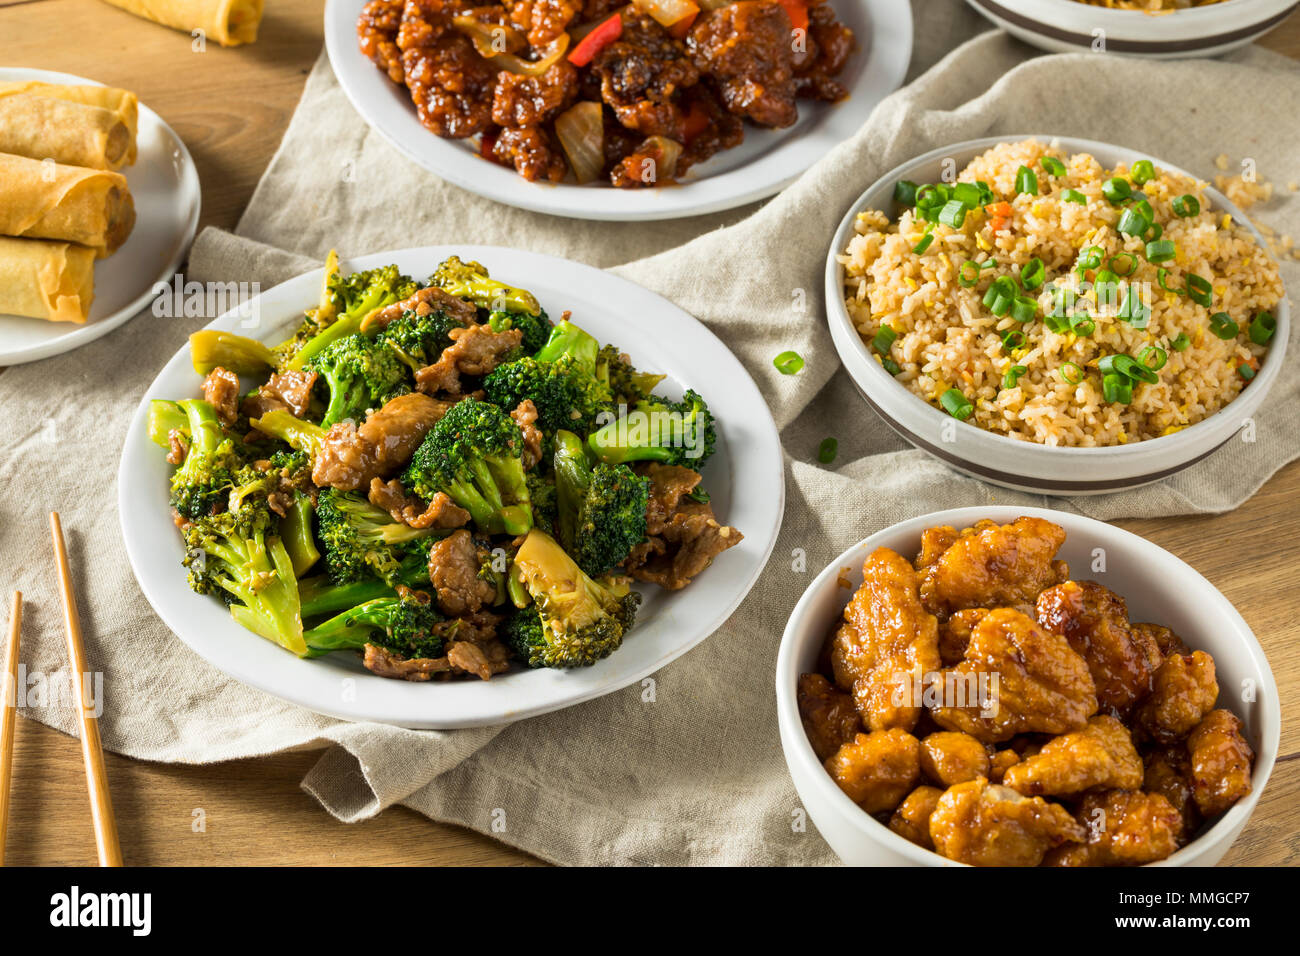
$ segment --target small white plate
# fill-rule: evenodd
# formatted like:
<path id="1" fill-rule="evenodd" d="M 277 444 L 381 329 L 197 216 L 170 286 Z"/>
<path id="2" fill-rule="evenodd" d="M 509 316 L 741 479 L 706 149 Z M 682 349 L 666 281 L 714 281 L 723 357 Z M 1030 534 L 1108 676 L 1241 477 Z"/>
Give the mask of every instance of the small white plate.
<path id="1" fill-rule="evenodd" d="M 1022 41 L 1051 52 L 1104 52 L 1161 59 L 1216 56 L 1252 42 L 1281 23 L 1300 3 L 1296 0 L 1233 0 L 1156 15 L 1137 10 L 1111 9 L 1072 0 L 966 0 L 981 14 Z"/>
<path id="2" fill-rule="evenodd" d="M 832 105 L 800 99 L 798 123 L 785 130 L 765 130 L 746 123 L 744 143 L 697 166 L 675 186 L 627 191 L 598 182 L 590 185 L 529 183 L 512 170 L 478 157 L 476 147 L 465 142 L 439 138 L 420 124 L 406 89 L 394 84 L 359 50 L 355 24 L 366 0 L 328 0 L 325 13 L 325 38 L 331 64 L 348 97 L 365 121 L 411 160 L 457 186 L 505 204 L 547 214 L 594 220 L 641 221 L 693 216 L 732 208 L 778 193 L 835 146 L 857 132 L 880 101 L 900 85 L 906 74 L 912 52 L 912 18 L 909 0 L 833 0 L 837 16 L 859 36 L 859 48 L 838 80 L 851 92 L 848 100 Z"/>
<path id="3" fill-rule="evenodd" d="M 638 586 L 644 598 L 635 626 L 620 649 L 592 667 L 573 670 L 518 670 L 487 681 L 411 683 L 377 677 L 363 668 L 358 655 L 343 653 L 305 661 L 237 625 L 218 599 L 193 593 L 186 585 L 182 543 L 166 506 L 170 467 L 145 430 L 150 399 L 199 397 L 200 378 L 191 367 L 188 345 L 177 352 L 150 386 L 129 427 L 119 471 L 119 511 L 128 557 L 142 590 L 165 624 L 202 657 L 237 680 L 328 716 L 426 729 L 501 724 L 576 704 L 623 688 L 658 670 L 708 637 L 745 598 L 769 558 L 782 520 L 784 504 L 783 462 L 777 430 L 757 386 L 724 344 L 697 320 L 656 294 L 606 272 L 553 257 L 495 247 L 439 246 L 369 255 L 344 263 L 349 271 L 396 262 L 407 275 L 425 277 L 451 253 L 483 262 L 494 276 L 531 290 L 553 316 L 570 309 L 574 321 L 604 342 L 619 345 L 641 368 L 667 373 L 670 391 L 694 385 L 705 397 L 718 422 L 718 448 L 702 473 L 719 519 L 743 531 L 744 541 L 724 553 L 686 589 L 672 593 L 651 585 Z M 290 335 L 305 308 L 318 298 L 322 272 L 317 270 L 277 286 L 207 326 L 254 336 L 272 345 Z"/>
<path id="4" fill-rule="evenodd" d="M 194 237 L 200 215 L 200 185 L 194 163 L 181 138 L 154 112 L 141 102 L 139 109 L 137 162 L 121 170 L 128 182 L 138 218 L 127 242 L 112 255 L 95 263 L 94 299 L 87 323 L 81 325 L 0 314 L 0 366 L 19 364 L 53 356 L 91 342 L 126 322 L 153 300 L 155 284 L 169 281 L 182 261 Z M 0 81 L 37 81 L 70 85 L 103 85 L 97 81 L 45 70 L 0 67 Z"/>

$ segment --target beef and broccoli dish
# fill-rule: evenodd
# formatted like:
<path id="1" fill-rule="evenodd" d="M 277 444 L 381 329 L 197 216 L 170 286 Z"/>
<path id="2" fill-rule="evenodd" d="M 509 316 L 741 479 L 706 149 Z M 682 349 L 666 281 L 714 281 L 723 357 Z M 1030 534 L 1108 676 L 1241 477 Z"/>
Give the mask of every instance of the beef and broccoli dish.
<path id="1" fill-rule="evenodd" d="M 834 102 L 848 95 L 837 79 L 855 49 L 856 39 L 824 0 L 549 0 L 520 0 L 475 4 L 465 0 L 369 0 L 356 24 L 361 49 L 393 82 L 407 88 L 421 123 L 440 138 L 478 139 L 479 155 L 516 170 L 525 180 L 559 182 L 571 172 L 578 184 L 603 179 L 620 188 L 640 188 L 674 181 L 703 160 L 743 142 L 745 120 L 767 128 L 788 128 L 798 119 L 798 98 Z"/>
<path id="2" fill-rule="evenodd" d="M 632 627 L 640 601 L 633 580 L 680 590 L 743 535 L 717 521 L 699 473 L 716 446 L 716 425 L 702 396 L 689 389 L 679 401 L 656 393 L 665 376 L 639 370 L 615 345 L 603 344 L 563 316 L 554 324 L 533 294 L 492 278 L 481 264 L 448 257 L 425 283 L 401 274 L 395 265 L 344 275 L 331 252 L 321 297 L 289 339 L 273 347 L 229 332 L 203 330 L 190 337 L 191 355 L 204 397 L 151 403 L 148 433 L 174 466 L 168 494 L 192 590 L 224 600 L 235 622 L 305 658 L 348 649 L 364 654 L 364 666 L 380 676 L 417 681 L 468 674 L 487 679 L 513 666 L 565 668 L 592 664 L 616 650 Z"/>
<path id="3" fill-rule="evenodd" d="M 1064 529 L 1045 519 L 1023 516 L 1004 526 L 985 520 L 960 532 L 947 526 L 925 530 L 915 561 L 882 546 L 864 562 L 864 579 L 825 646 L 817 672 L 800 675 L 796 697 L 811 747 L 833 780 L 856 804 L 906 839 L 953 861 L 988 866 L 1123 866 L 1161 861 L 1194 839 L 1200 829 L 1250 793 L 1254 754 L 1238 717 L 1220 705 L 1214 659 L 1159 624 L 1130 621 L 1124 598 L 1095 581 L 1075 581 L 1057 554 L 1066 537 Z"/>

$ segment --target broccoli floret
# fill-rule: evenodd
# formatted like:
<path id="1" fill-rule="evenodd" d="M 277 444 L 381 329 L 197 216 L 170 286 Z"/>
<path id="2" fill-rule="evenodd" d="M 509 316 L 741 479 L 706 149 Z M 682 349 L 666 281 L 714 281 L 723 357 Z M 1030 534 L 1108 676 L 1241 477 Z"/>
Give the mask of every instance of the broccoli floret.
<path id="1" fill-rule="evenodd" d="M 283 441 L 297 451 L 303 453 L 313 462 L 317 456 L 328 430 L 317 425 L 298 418 L 285 409 L 273 409 L 260 418 L 250 420 L 250 425 L 265 434 Z"/>
<path id="2" fill-rule="evenodd" d="M 378 337 L 409 368 L 416 370 L 435 363 L 452 341 L 450 333 L 453 329 L 466 327 L 464 322 L 441 311 L 435 311 L 420 315 L 412 311 L 407 311 L 400 318 L 389 324 Z"/>
<path id="3" fill-rule="evenodd" d="M 490 278 L 488 271 L 482 264 L 473 261 L 465 262 L 453 255 L 442 262 L 429 280 L 429 285 L 440 287 L 452 295 L 471 302 L 480 308 L 490 311 L 526 312 L 531 315 L 540 315 L 541 309 L 535 297 L 528 291 L 516 288 Z"/>
<path id="4" fill-rule="evenodd" d="M 337 583 L 326 573 L 299 580 L 303 619 L 308 620 L 347 609 L 380 597 L 392 597 L 396 595 L 396 587 L 404 585 L 409 588 L 426 589 L 430 586 L 427 552 L 421 547 L 416 547 L 400 562 L 393 587 L 373 576 L 342 584 Z"/>
<path id="5" fill-rule="evenodd" d="M 553 328 L 546 343 L 534 356 L 540 362 L 556 362 L 565 356 L 569 357 L 589 374 L 595 377 L 600 349 L 599 341 L 579 327 L 568 321 L 563 321 Z"/>
<path id="6" fill-rule="evenodd" d="M 170 434 L 174 429 L 189 437 L 189 422 L 185 409 L 177 402 L 168 400 L 156 399 L 150 402 L 147 429 L 150 440 L 164 449 L 170 448 Z"/>
<path id="7" fill-rule="evenodd" d="M 392 398 L 410 391 L 410 371 L 394 351 L 379 339 L 357 334 L 338 340 L 309 359 L 305 365 L 318 373 L 328 390 L 329 398 L 327 408 L 320 424 L 324 428 L 348 418 L 363 420 L 368 409 L 380 407 Z"/>
<path id="8" fill-rule="evenodd" d="M 265 375 L 276 365 L 276 357 L 273 350 L 257 340 L 229 332 L 205 329 L 191 334 L 189 338 L 193 368 L 199 375 L 206 375 L 217 367 L 222 367 L 239 375 L 252 376 Z"/>
<path id="9" fill-rule="evenodd" d="M 626 578 L 611 577 L 597 581 L 585 574 L 554 539 L 535 528 L 519 548 L 510 571 L 531 598 L 539 617 L 538 632 L 531 627 L 524 610 L 515 615 L 507 633 L 529 667 L 569 667 L 590 665 L 607 656 L 620 646 L 623 637 L 633 624 L 641 595 L 629 590 Z"/>
<path id="10" fill-rule="evenodd" d="M 640 403 L 619 419 L 609 423 L 588 437 L 589 447 L 600 460 L 614 464 L 644 460 L 684 466 L 699 471 L 713 453 L 716 441 L 715 425 L 703 398 L 694 391 L 688 391 L 681 402 L 672 402 L 657 398 Z"/>
<path id="11" fill-rule="evenodd" d="M 487 534 L 508 533 L 514 535 L 527 533 L 533 523 L 528 487 L 522 461 L 523 438 L 516 423 L 497 405 L 467 397 L 457 403 L 430 431 L 414 454 L 402 478 L 403 486 L 429 501 L 439 492 L 444 492 L 459 506 L 469 511 L 478 529 Z"/>
<path id="12" fill-rule="evenodd" d="M 509 311 L 500 310 L 491 312 L 488 318 L 488 324 L 493 331 L 500 332 L 516 329 L 522 332 L 521 351 L 526 355 L 533 355 L 545 346 L 552 332 L 553 327 L 544 309 L 540 310 L 536 315 L 522 311 Z"/>
<path id="13" fill-rule="evenodd" d="M 585 434 L 594 428 L 600 415 L 611 410 L 608 391 L 573 357 L 566 355 L 551 363 L 527 357 L 501 365 L 488 374 L 483 381 L 483 387 L 489 399 L 502 408 L 513 409 L 524 399 L 531 399 L 538 412 L 538 425 L 545 436 L 553 436 L 558 429 L 565 429 Z"/>
<path id="14" fill-rule="evenodd" d="M 291 448 L 283 448 L 270 455 L 269 462 L 271 470 L 282 477 L 295 488 L 306 489 L 311 486 L 311 458 L 308 453 Z"/>
<path id="15" fill-rule="evenodd" d="M 170 485 L 170 504 L 185 518 L 196 519 L 224 509 L 231 490 L 237 486 L 236 473 L 245 466 L 244 458 L 233 440 L 225 435 L 212 405 L 206 401 L 187 399 L 178 403 L 186 416 L 186 427 L 190 442 L 186 458 L 173 474 Z"/>
<path id="16" fill-rule="evenodd" d="M 402 274 L 394 264 L 345 276 L 335 273 L 327 280 L 324 300 L 335 314 L 332 322 L 303 342 L 283 364 L 284 368 L 303 369 L 312 358 L 337 341 L 360 332 L 363 319 L 372 311 L 410 297 L 420 287 L 416 281 Z"/>
<path id="17" fill-rule="evenodd" d="M 425 592 L 409 592 L 407 597 L 380 597 L 351 608 L 307 631 L 303 636 L 312 656 L 342 649 L 361 649 L 368 643 L 377 645 L 408 659 L 440 657 L 445 643 L 437 625 L 445 620 L 434 607 Z"/>
<path id="18" fill-rule="evenodd" d="M 557 434 L 554 464 L 558 494 L 558 536 L 562 545 L 586 574 L 595 577 L 606 574 L 625 560 L 633 547 L 645 540 L 646 532 L 649 480 L 635 474 L 628 465 L 598 462 L 592 467 L 581 439 L 570 432 L 562 431 Z"/>
<path id="19" fill-rule="evenodd" d="M 527 473 L 526 477 L 534 519 L 534 526 L 550 534 L 556 534 L 557 508 L 557 492 L 555 476 L 545 474 L 537 468 Z"/>
<path id="20" fill-rule="evenodd" d="M 447 533 L 432 528 L 418 529 L 394 521 L 387 512 L 373 505 L 358 493 L 327 488 L 321 490 L 316 502 L 316 516 L 319 535 L 323 545 L 326 566 L 333 580 L 340 584 L 357 581 L 373 575 L 393 587 L 401 581 L 401 563 L 420 540 Z"/>
<path id="21" fill-rule="evenodd" d="M 233 617 L 240 625 L 300 655 L 306 654 L 297 584 L 291 560 L 280 538 L 274 535 L 274 520 L 265 499 L 257 497 L 244 500 L 238 508 L 190 522 L 183 531 L 186 548 L 185 566 L 189 568 L 189 585 L 198 593 L 217 593 L 227 602 Z"/>
<path id="22" fill-rule="evenodd" d="M 615 345 L 606 345 L 599 350 L 596 366 L 596 377 L 609 391 L 614 402 L 631 406 L 649 399 L 653 391 L 667 376 L 637 371 Z"/>

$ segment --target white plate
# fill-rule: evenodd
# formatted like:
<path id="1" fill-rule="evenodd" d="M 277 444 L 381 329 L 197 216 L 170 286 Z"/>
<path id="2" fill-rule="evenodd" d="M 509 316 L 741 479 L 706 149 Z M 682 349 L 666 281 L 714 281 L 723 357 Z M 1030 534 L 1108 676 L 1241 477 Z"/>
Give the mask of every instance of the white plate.
<path id="1" fill-rule="evenodd" d="M 363 118 L 409 159 L 455 185 L 499 202 L 537 212 L 583 219 L 631 221 L 664 219 L 704 214 L 736 207 L 777 193 L 837 145 L 856 133 L 879 102 L 901 84 L 910 61 L 912 46 L 912 20 L 909 0 L 832 0 L 838 16 L 858 35 L 861 46 L 838 79 L 850 90 L 850 99 L 835 105 L 799 100 L 799 121 L 787 130 L 762 130 L 746 122 L 745 143 L 693 168 L 678 186 L 627 191 L 596 182 L 590 185 L 529 183 L 512 170 L 478 157 L 475 146 L 438 137 L 420 125 L 406 89 L 396 86 L 359 50 L 355 25 L 365 0 L 328 0 L 325 13 L 325 40 L 331 63 L 344 91 Z"/>
<path id="2" fill-rule="evenodd" d="M 969 4 L 994 23 L 1025 42 L 1051 52 L 1095 52 L 1103 42 L 1105 52 L 1162 59 L 1216 56 L 1251 42 L 1283 21 L 1299 5 L 1298 0 L 1235 0 L 1158 15 L 1132 10 L 1112 9 L 1080 3 L 1075 0 L 968 0 Z"/>
<path id="3" fill-rule="evenodd" d="M 896 167 L 874 183 L 849 207 L 834 236 L 826 260 L 825 281 L 828 320 L 835 347 L 851 379 L 864 399 L 900 436 L 965 474 L 1003 486 L 1044 494 L 1077 495 L 1109 493 L 1158 481 L 1186 469 L 1228 443 L 1258 410 L 1281 372 L 1289 339 L 1290 307 L 1285 294 L 1273 310 L 1278 326 L 1259 374 L 1230 404 L 1199 422 L 1174 434 L 1122 445 L 1099 447 L 1055 447 L 1011 438 L 964 423 L 951 432 L 953 419 L 900 384 L 876 362 L 853 324 L 843 300 L 844 271 L 837 258 L 849 242 L 857 214 L 865 209 L 892 210 L 894 186 L 900 178 L 922 183 L 938 181 L 947 162 L 955 162 L 958 170 L 994 145 L 1031 139 L 1056 144 L 1069 153 L 1088 153 L 1108 168 L 1146 158 L 1165 170 L 1200 179 L 1148 153 L 1094 141 L 1039 133 L 982 138 L 938 148 Z M 1261 249 L 1268 249 L 1264 239 L 1246 215 L 1217 190 L 1208 186 L 1203 192 L 1215 209 L 1231 214 L 1235 222 L 1246 225 Z"/>
<path id="4" fill-rule="evenodd" d="M 137 163 L 120 170 L 128 181 L 138 218 L 127 242 L 110 257 L 96 261 L 93 305 L 87 323 L 50 322 L 31 318 L 0 315 L 0 366 L 19 364 L 60 354 L 99 338 L 131 318 L 153 300 L 155 284 L 169 281 L 182 261 L 194 237 L 200 215 L 200 185 L 194 163 L 182 140 L 157 114 L 142 103 L 139 107 Z M 104 85 L 75 75 L 40 70 L 0 67 L 0 81 L 37 81 L 70 85 Z"/>
<path id="5" fill-rule="evenodd" d="M 235 624 L 219 600 L 190 592 L 181 563 L 184 551 L 166 505 L 170 467 L 145 430 L 150 399 L 198 397 L 200 383 L 185 346 L 168 362 L 145 394 L 126 437 L 119 475 L 119 511 L 128 556 L 143 592 L 166 625 L 206 660 L 237 680 L 314 711 L 348 720 L 381 722 L 415 728 L 452 728 L 500 724 L 579 703 L 618 690 L 654 672 L 705 639 L 724 622 L 750 590 L 774 546 L 784 507 L 783 464 L 778 434 L 761 394 L 739 362 L 705 326 L 661 297 L 611 274 L 553 257 L 493 247 L 437 246 L 369 255 L 344 263 L 349 271 L 396 262 L 406 274 L 422 278 L 450 253 L 481 261 L 497 277 L 533 291 L 552 316 L 571 309 L 575 323 L 629 353 L 640 368 L 668 373 L 670 390 L 694 386 L 706 397 L 718 420 L 719 442 L 703 474 L 719 518 L 744 532 L 744 541 L 721 555 L 689 588 L 671 593 L 647 584 L 637 622 L 622 647 L 607 659 L 585 669 L 514 671 L 486 682 L 410 683 L 377 677 L 364 670 L 357 655 L 342 653 L 305 661 Z M 240 314 L 229 312 L 209 325 L 275 343 L 288 336 L 319 293 L 322 271 L 317 270 L 263 292 Z M 261 316 L 259 327 L 248 329 L 249 315 Z"/>

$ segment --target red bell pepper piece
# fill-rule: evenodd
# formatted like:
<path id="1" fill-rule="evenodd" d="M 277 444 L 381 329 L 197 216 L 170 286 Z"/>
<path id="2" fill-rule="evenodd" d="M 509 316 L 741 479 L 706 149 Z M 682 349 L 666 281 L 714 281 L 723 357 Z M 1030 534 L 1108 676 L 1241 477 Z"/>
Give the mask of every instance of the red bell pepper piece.
<path id="1" fill-rule="evenodd" d="M 623 24 L 620 13 L 615 13 L 594 28 L 567 56 L 570 63 L 578 67 L 585 67 L 606 47 L 616 41 L 621 35 Z"/>

